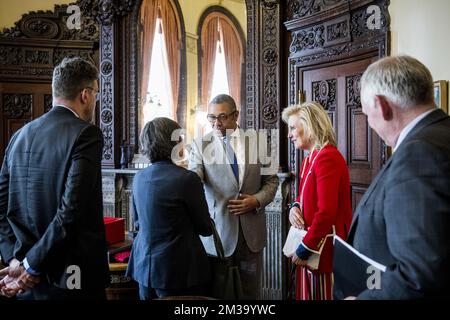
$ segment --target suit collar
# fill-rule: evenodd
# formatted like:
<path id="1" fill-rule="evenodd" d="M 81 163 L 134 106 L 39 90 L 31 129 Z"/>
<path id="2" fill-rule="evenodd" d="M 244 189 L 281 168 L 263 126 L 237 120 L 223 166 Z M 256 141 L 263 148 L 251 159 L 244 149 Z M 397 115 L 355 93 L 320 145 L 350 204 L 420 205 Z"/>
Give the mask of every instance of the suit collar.
<path id="1" fill-rule="evenodd" d="M 52 107 L 52 110 L 65 110 L 69 111 L 78 118 L 80 118 L 78 114 L 73 110 L 67 106 L 60 104 L 58 105 L 56 105 Z"/>
<path id="2" fill-rule="evenodd" d="M 419 132 L 426 127 L 447 117 L 447 116 L 441 109 L 438 109 L 434 110 L 421 120 L 416 125 L 407 135 L 403 141 L 399 146 L 397 150 L 409 140 L 413 139 L 414 136 Z"/>

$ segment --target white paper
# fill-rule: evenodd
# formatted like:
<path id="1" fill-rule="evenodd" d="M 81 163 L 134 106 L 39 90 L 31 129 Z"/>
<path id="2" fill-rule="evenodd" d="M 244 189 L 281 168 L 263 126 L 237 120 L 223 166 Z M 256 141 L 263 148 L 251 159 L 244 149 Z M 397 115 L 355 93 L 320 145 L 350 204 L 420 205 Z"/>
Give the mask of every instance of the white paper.
<path id="1" fill-rule="evenodd" d="M 283 249 L 283 253 L 288 257 L 292 257 L 298 247 L 302 242 L 307 232 L 307 231 L 303 229 L 299 229 L 291 226 Z M 320 254 L 312 253 L 307 261 L 307 265 L 310 269 L 314 270 L 318 269 L 319 264 L 320 260 Z"/>
<path id="2" fill-rule="evenodd" d="M 307 232 L 306 230 L 296 228 L 292 226 L 291 226 L 288 234 L 286 240 L 285 244 L 283 248 L 283 253 L 288 257 L 292 257 L 295 252 L 302 241 Z"/>

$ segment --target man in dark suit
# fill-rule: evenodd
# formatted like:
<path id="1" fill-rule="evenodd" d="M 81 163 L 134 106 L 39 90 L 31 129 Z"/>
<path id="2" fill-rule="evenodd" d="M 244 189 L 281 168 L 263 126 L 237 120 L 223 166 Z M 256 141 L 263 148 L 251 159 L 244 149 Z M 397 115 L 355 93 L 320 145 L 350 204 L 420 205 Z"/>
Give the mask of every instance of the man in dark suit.
<path id="1" fill-rule="evenodd" d="M 387 57 L 371 65 L 363 75 L 361 81 L 361 93 L 362 111 L 367 115 L 369 124 L 393 150 L 392 156 L 372 183 L 361 200 L 354 216 L 348 240 L 357 250 L 387 267 L 385 272 L 379 274 L 378 285 L 367 285 L 367 289 L 359 293 L 356 299 L 405 299 L 447 297 L 450 287 L 450 117 L 435 106 L 433 95 L 433 81 L 430 71 L 421 63 L 410 56 Z M 339 283 L 335 282 L 335 294 L 339 292 Z"/>
<path id="2" fill-rule="evenodd" d="M 54 69 L 52 86 L 53 94 L 53 107 L 48 113 L 26 125 L 13 136 L 7 148 L 0 176 L 0 250 L 3 260 L 10 266 L 0 271 L 0 287 L 2 295 L 11 296 L 16 295 L 20 299 L 105 299 L 105 290 L 108 280 L 107 252 L 102 214 L 101 163 L 103 136 L 99 128 L 91 124 L 98 94 L 98 70 L 90 63 L 80 58 L 66 58 Z"/>

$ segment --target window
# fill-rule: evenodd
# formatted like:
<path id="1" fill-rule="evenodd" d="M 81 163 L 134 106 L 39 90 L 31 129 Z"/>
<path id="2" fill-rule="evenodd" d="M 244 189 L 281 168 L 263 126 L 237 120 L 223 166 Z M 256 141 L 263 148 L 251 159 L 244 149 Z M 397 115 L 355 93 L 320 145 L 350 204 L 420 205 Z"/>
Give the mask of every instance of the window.
<path id="1" fill-rule="evenodd" d="M 244 49 L 243 44 L 242 31 L 237 23 L 236 19 L 228 12 L 221 7 L 220 11 L 205 12 L 199 27 L 201 51 L 201 82 L 200 87 L 201 93 L 199 99 L 202 106 L 205 112 L 210 100 L 218 94 L 224 93 L 231 95 L 240 109 L 242 79 L 241 79 Z"/>
<path id="2" fill-rule="evenodd" d="M 161 19 L 159 17 L 156 22 L 156 26 L 154 36 L 148 85 L 147 90 L 147 95 L 143 105 L 143 117 L 144 115 L 143 125 L 157 117 L 167 117 L 175 120 L 173 113 L 173 105 L 172 92 L 166 47 L 163 32 L 164 32 Z"/>
<path id="3" fill-rule="evenodd" d="M 236 19 L 223 7 L 214 6 L 206 10 L 203 14 L 200 20 L 198 32 L 199 36 L 199 47 L 201 47 L 201 57 L 199 67 L 200 78 L 198 105 L 195 110 L 195 128 L 194 137 L 198 137 L 210 131 L 211 127 L 210 123 L 206 120 L 207 108 L 209 101 L 219 94 L 227 94 L 233 97 L 239 110 L 241 106 L 242 69 L 244 58 L 244 40 L 243 33 Z"/>
<path id="4" fill-rule="evenodd" d="M 185 45 L 181 40 L 185 34 L 180 7 L 177 0 L 142 0 L 140 12 L 140 26 L 139 30 L 140 48 L 139 89 L 138 132 L 142 129 L 145 123 L 157 117 L 168 117 L 183 124 L 185 108 L 185 75 L 186 71 L 185 62 L 185 57 L 182 53 L 185 49 Z"/>
<path id="5" fill-rule="evenodd" d="M 210 100 L 219 94 L 230 94 L 229 90 L 225 58 L 222 47 L 223 46 L 219 39 L 217 42 L 217 46 L 215 58 L 214 67 L 212 86 L 211 92 L 210 96 L 208 100 Z"/>

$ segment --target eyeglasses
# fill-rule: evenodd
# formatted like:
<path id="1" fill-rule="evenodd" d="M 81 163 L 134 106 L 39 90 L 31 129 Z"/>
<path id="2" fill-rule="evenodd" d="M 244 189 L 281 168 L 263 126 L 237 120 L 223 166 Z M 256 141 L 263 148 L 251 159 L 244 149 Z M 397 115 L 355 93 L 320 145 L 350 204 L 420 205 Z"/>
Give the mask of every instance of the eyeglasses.
<path id="1" fill-rule="evenodd" d="M 86 87 L 86 89 L 89 89 L 95 92 L 95 97 L 97 103 L 100 99 L 100 97 L 99 90 L 97 90 L 91 87 Z"/>
<path id="2" fill-rule="evenodd" d="M 208 114 L 207 116 L 207 120 L 212 123 L 213 123 L 217 120 L 221 121 L 219 122 L 227 121 L 230 116 L 236 113 L 237 110 L 233 110 L 233 111 L 227 114 L 223 113 L 216 116 L 212 114 Z"/>

